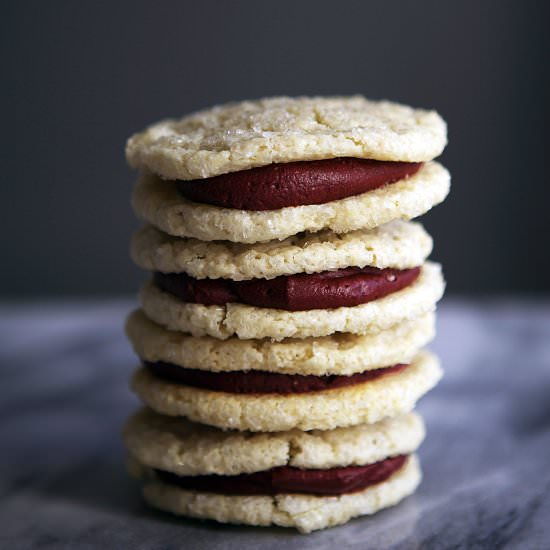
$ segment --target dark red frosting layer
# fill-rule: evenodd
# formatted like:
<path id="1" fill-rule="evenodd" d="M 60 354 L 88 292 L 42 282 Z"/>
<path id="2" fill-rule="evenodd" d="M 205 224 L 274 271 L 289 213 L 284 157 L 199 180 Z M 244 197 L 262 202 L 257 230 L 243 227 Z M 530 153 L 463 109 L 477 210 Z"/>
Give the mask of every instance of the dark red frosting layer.
<path id="1" fill-rule="evenodd" d="M 245 394 L 262 394 L 266 393 L 289 394 L 313 392 L 338 388 L 362 383 L 374 380 L 383 376 L 399 373 L 406 368 L 408 364 L 400 364 L 384 368 L 366 371 L 348 376 L 342 375 L 328 375 L 324 376 L 308 375 L 285 374 L 262 371 L 247 371 L 213 372 L 187 368 L 164 362 L 145 362 L 144 365 L 157 377 L 176 383 L 209 390 Z"/>
<path id="2" fill-rule="evenodd" d="M 360 194 L 397 181 L 415 174 L 421 168 L 421 163 L 393 162 L 351 158 L 335 158 L 331 159 L 274 164 L 242 171 L 234 172 L 204 179 L 177 182 L 178 189 L 184 196 L 192 201 L 229 208 L 260 211 L 277 209 L 292 206 L 320 204 Z"/>
<path id="3" fill-rule="evenodd" d="M 299 274 L 279 277 L 272 279 L 254 279 L 247 281 L 233 281 L 226 279 L 195 279 L 183 273 L 174 274 L 154 273 L 155 284 L 162 290 L 176 296 L 185 302 L 198 303 L 206 305 L 222 305 L 230 302 L 247 304 L 253 306 L 297 311 L 354 306 L 378 299 L 402 289 L 415 281 L 420 272 L 420 267 L 402 270 L 392 269 L 379 269 L 372 267 L 351 267 L 343 269 L 312 274 Z"/>
<path id="4" fill-rule="evenodd" d="M 368 487 L 385 481 L 394 473 L 403 467 L 408 459 L 408 455 L 400 455 L 375 463 L 363 466 L 352 466 L 327 469 L 303 469 L 287 466 L 279 467 L 260 472 L 230 476 L 216 475 L 180 476 L 166 471 L 156 470 L 157 474 L 163 482 L 178 486 L 184 489 L 232 495 L 271 495 L 289 493 L 300 493 L 320 495 L 338 495 L 360 491 Z"/>

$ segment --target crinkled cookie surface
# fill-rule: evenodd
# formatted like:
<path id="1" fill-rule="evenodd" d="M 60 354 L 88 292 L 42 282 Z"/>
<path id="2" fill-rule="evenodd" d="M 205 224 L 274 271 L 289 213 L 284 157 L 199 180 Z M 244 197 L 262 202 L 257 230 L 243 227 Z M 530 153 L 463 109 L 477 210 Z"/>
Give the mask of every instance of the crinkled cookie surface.
<path id="1" fill-rule="evenodd" d="M 152 126 L 128 139 L 126 150 L 127 160 L 132 167 L 155 173 L 166 179 L 191 179 L 204 178 L 274 163 L 341 157 L 369 158 L 378 160 L 420 162 L 431 160 L 441 153 L 446 144 L 446 124 L 436 112 L 418 109 L 386 101 L 373 101 L 360 96 L 345 97 L 277 97 L 222 105 L 191 114 L 179 120 L 165 120 Z"/>

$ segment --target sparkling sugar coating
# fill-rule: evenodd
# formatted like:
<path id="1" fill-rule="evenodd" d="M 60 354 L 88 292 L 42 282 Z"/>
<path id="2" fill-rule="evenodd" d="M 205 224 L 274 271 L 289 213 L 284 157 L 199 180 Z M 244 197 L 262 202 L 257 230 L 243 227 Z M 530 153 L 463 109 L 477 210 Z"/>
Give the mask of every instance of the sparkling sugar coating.
<path id="1" fill-rule="evenodd" d="M 341 157 L 369 158 L 380 160 L 418 162 L 431 160 L 441 153 L 447 142 L 445 123 L 436 112 L 417 109 L 386 101 L 372 101 L 360 96 L 346 97 L 277 97 L 222 105 L 194 113 L 177 120 L 166 120 L 151 126 L 142 132 L 134 135 L 127 141 L 126 156 L 131 167 L 152 172 L 166 179 L 190 179 L 205 178 L 274 163 Z"/>

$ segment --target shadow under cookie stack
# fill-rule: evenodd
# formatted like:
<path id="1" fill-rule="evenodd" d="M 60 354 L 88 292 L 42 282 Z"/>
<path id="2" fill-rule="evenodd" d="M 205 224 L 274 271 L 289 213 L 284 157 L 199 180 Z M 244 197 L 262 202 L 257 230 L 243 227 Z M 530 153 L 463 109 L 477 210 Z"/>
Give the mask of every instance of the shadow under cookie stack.
<path id="1" fill-rule="evenodd" d="M 153 506 L 180 515 L 231 523 L 295 527 L 304 533 L 342 523 L 395 504 L 415 491 L 421 477 L 416 451 L 425 435 L 422 420 L 413 410 L 418 399 L 436 384 L 442 375 L 436 357 L 422 348 L 434 337 L 435 307 L 445 288 L 439 265 L 426 260 L 433 242 L 420 224 L 410 221 L 446 198 L 451 181 L 447 170 L 433 160 L 446 145 L 446 125 L 436 113 L 356 96 L 328 98 L 276 98 L 225 105 L 155 125 L 129 139 L 126 152 L 130 165 L 142 171 L 133 194 L 135 213 L 147 223 L 132 240 L 132 258 L 153 276 L 140 292 L 141 307 L 127 321 L 127 334 L 142 364 L 132 379 L 132 388 L 147 406 L 129 420 L 123 432 L 133 473 L 143 479 L 145 499 Z"/>

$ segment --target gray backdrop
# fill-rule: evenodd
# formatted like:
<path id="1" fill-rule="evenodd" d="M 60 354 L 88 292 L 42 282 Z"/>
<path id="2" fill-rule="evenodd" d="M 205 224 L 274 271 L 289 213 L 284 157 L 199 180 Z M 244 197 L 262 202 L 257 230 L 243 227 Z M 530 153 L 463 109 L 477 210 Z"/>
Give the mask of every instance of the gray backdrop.
<path id="1" fill-rule="evenodd" d="M 444 263 L 450 292 L 527 292 L 549 290 L 549 256 L 546 250 L 549 194 L 545 175 L 546 153 L 548 2 L 473 1 L 375 2 L 364 1 L 181 1 L 73 2 L 4 2 L 0 19 L 3 60 L 2 102 L 4 127 L 0 135 L 4 163 L 2 189 L 2 263 L 0 289 L 4 297 L 77 294 L 130 293 L 144 276 L 131 265 L 126 251 L 130 233 L 137 226 L 128 204 L 134 175 L 125 165 L 123 150 L 126 137 L 159 118 L 178 115 L 219 102 L 279 94 L 364 94 L 373 98 L 386 98 L 439 110 L 450 124 L 450 144 L 442 159 L 452 172 L 454 185 L 450 199 L 423 219 L 436 239 L 435 257 Z"/>

